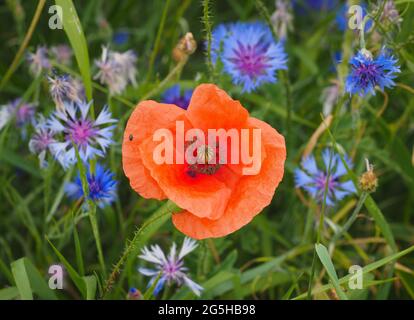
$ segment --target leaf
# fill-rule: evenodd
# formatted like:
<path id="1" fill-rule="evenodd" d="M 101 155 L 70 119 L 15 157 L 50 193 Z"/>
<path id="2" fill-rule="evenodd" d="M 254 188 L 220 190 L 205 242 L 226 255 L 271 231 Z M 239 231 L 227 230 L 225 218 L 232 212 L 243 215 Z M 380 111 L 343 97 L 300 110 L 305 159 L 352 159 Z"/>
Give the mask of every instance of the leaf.
<path id="1" fill-rule="evenodd" d="M 50 289 L 46 281 L 35 267 L 32 262 L 25 257 L 12 262 L 11 265 L 12 272 L 21 300 L 33 300 L 33 293 L 35 293 L 42 299 L 53 300 L 58 299 L 52 289 Z"/>
<path id="2" fill-rule="evenodd" d="M 16 288 L 18 287 L 9 287 L 0 290 L 0 300 L 10 300 L 18 297 L 19 295 L 19 290 Z"/>
<path id="3" fill-rule="evenodd" d="M 94 300 L 96 296 L 97 282 L 97 280 L 95 276 L 93 275 L 89 276 L 86 276 L 82 277 L 82 281 L 83 280 L 86 287 L 86 299 L 89 300 Z"/>
<path id="4" fill-rule="evenodd" d="M 56 4 L 62 8 L 63 14 L 62 21 L 64 30 L 68 38 L 75 55 L 80 72 L 82 76 L 86 96 L 89 101 L 92 100 L 92 84 L 90 70 L 90 66 L 88 50 L 86 39 L 84 35 L 82 27 L 74 5 L 72 0 L 56 0 Z"/>
<path id="5" fill-rule="evenodd" d="M 86 286 L 82 278 L 66 259 L 52 243 L 46 236 L 46 240 L 47 240 L 54 251 L 56 255 L 63 264 L 68 272 L 71 279 L 81 293 L 83 297 L 87 297 L 86 290 Z"/>
<path id="6" fill-rule="evenodd" d="M 339 284 L 338 276 L 337 275 L 333 264 L 329 255 L 328 251 L 324 245 L 320 244 L 315 244 L 315 249 L 319 258 L 321 262 L 325 268 L 332 283 L 338 295 L 341 300 L 348 300 L 348 298 L 341 288 Z"/>
<path id="7" fill-rule="evenodd" d="M 381 259 L 366 266 L 362 268 L 363 275 L 373 271 L 391 262 L 395 261 L 404 256 L 414 251 L 414 246 L 411 247 Z M 333 288 L 333 284 L 329 284 L 321 287 L 317 289 L 312 291 L 312 294 L 317 294 L 317 293 L 326 291 Z M 347 283 L 351 277 L 351 274 L 349 274 L 339 279 L 338 283 L 341 284 Z M 307 292 L 306 292 L 294 298 L 294 300 L 303 299 L 307 297 Z M 382 284 L 385 281 L 381 281 Z M 377 284 L 379 283 L 374 283 Z"/>

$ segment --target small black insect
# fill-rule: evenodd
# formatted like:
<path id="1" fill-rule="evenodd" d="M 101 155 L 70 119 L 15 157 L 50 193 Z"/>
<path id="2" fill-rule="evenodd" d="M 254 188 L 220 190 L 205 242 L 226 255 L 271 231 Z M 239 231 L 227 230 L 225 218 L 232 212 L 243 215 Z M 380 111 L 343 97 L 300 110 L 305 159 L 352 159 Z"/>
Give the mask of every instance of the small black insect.
<path id="1" fill-rule="evenodd" d="M 133 135 L 131 133 L 129 136 L 129 141 L 132 141 L 133 139 Z"/>

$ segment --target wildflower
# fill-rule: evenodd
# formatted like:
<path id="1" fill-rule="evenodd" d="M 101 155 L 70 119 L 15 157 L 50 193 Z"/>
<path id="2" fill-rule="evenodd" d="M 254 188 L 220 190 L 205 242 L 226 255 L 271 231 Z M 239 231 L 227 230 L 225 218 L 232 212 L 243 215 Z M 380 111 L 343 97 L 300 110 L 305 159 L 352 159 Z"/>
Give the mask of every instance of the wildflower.
<path id="1" fill-rule="evenodd" d="M 243 92 L 252 92 L 264 83 L 275 83 L 277 79 L 275 74 L 277 70 L 283 69 L 287 69 L 287 57 L 281 42 L 276 42 L 273 38 L 270 28 L 262 22 L 256 22 L 254 23 L 236 23 L 223 26 L 221 24 L 213 34 L 212 51 L 214 51 L 213 60 L 213 64 L 217 56 L 222 60 L 224 72 L 231 76 L 234 84 L 243 86 Z"/>
<path id="2" fill-rule="evenodd" d="M 111 51 L 107 48 L 103 46 L 101 60 L 94 61 L 99 70 L 99 72 L 95 75 L 94 79 L 98 79 L 103 84 L 107 85 L 111 94 L 119 94 L 123 92 L 128 84 L 128 83 L 132 83 L 135 87 L 136 83 L 136 75 L 137 71 L 135 66 L 137 58 L 134 52 L 131 50 L 122 53 Z"/>
<path id="3" fill-rule="evenodd" d="M 178 43 L 173 50 L 173 53 L 172 53 L 174 60 L 178 62 L 188 58 L 188 56 L 194 53 L 197 47 L 197 44 L 191 32 L 187 32 L 179 41 Z"/>
<path id="4" fill-rule="evenodd" d="M 167 257 L 158 245 L 152 245 L 149 250 L 146 246 L 143 248 L 139 257 L 144 260 L 152 263 L 155 265 L 155 269 L 150 269 L 142 267 L 138 269 L 141 274 L 152 277 L 149 283 L 150 287 L 160 273 L 160 277 L 154 290 L 154 295 L 157 295 L 161 291 L 165 284 L 170 285 L 174 282 L 178 285 L 182 285 L 183 283 L 198 296 L 200 296 L 203 289 L 202 287 L 190 279 L 186 274 L 188 270 L 184 265 L 183 258 L 191 252 L 198 246 L 196 241 L 186 237 L 180 250 L 178 253 L 174 242 Z"/>
<path id="5" fill-rule="evenodd" d="M 58 141 L 51 144 L 52 149 L 57 159 L 65 169 L 77 161 L 74 145 L 78 147 L 80 158 L 85 162 L 89 159 L 98 156 L 103 157 L 107 147 L 112 143 L 112 132 L 115 126 L 106 126 L 117 121 L 111 118 L 111 114 L 106 105 L 98 116 L 95 121 L 88 117 L 88 112 L 90 108 L 91 102 L 87 104 L 86 102 L 76 103 L 65 103 L 64 109 L 55 111 L 48 121 L 48 126 L 54 133 L 62 135 L 63 141 Z"/>
<path id="6" fill-rule="evenodd" d="M 54 138 L 54 133 L 48 128 L 46 119 L 40 115 L 36 125 L 35 126 L 35 132 L 29 142 L 29 150 L 34 154 L 38 154 L 39 161 L 40 167 L 44 168 L 47 167 L 46 154 L 48 150 L 52 152 L 51 144 L 57 142 Z"/>
<path id="7" fill-rule="evenodd" d="M 400 26 L 403 20 L 398 11 L 393 0 L 383 0 L 376 6 L 377 11 L 378 10 L 383 6 L 383 10 L 380 17 L 380 21 L 385 24 L 394 24 L 398 26 Z"/>
<path id="8" fill-rule="evenodd" d="M 50 86 L 50 93 L 56 105 L 59 110 L 63 111 L 64 107 L 64 104 L 68 102 L 81 103 L 81 90 L 79 82 L 75 81 L 71 76 L 64 74 L 66 75 L 57 76 L 53 77 L 49 76 L 48 78 Z"/>
<path id="9" fill-rule="evenodd" d="M 397 65 L 397 59 L 387 53 L 384 48 L 375 59 L 370 52 L 366 50 L 361 50 L 350 60 L 351 68 L 350 74 L 347 77 L 345 87 L 346 91 L 353 95 L 357 93 L 361 96 L 365 96 L 369 93 L 375 94 L 375 87 L 379 86 L 382 91 L 385 87 L 392 88 L 395 84 L 393 80 L 400 71 L 400 69 Z"/>
<path id="10" fill-rule="evenodd" d="M 194 90 L 186 90 L 182 93 L 181 94 L 180 86 L 177 84 L 168 89 L 164 92 L 162 97 L 163 103 L 172 104 L 178 106 L 183 109 L 187 110 L 193 91 Z"/>
<path id="11" fill-rule="evenodd" d="M 292 30 L 293 26 L 292 25 L 293 17 L 290 12 L 290 5 L 287 1 L 283 0 L 276 0 L 275 2 L 276 8 L 275 12 L 272 14 L 271 19 L 273 25 L 276 31 L 276 33 L 279 39 L 286 39 L 288 30 Z"/>
<path id="12" fill-rule="evenodd" d="M 130 288 L 129 292 L 128 290 L 127 300 L 142 300 L 143 298 L 143 296 L 141 292 L 135 288 Z"/>
<path id="13" fill-rule="evenodd" d="M 308 192 L 316 201 L 323 202 L 326 194 L 326 203 L 328 206 L 332 206 L 337 202 L 341 200 L 348 195 L 356 192 L 355 186 L 351 180 L 341 181 L 341 178 L 346 175 L 347 171 L 346 168 L 342 162 L 339 154 L 333 153 L 330 149 L 325 149 L 322 155 L 324 165 L 324 169 L 319 169 L 313 155 L 308 156 L 302 160 L 302 169 L 298 168 L 294 171 L 295 184 L 297 188 L 302 188 Z M 348 167 L 352 167 L 351 160 L 345 157 Z"/>
<path id="14" fill-rule="evenodd" d="M 49 70 L 51 67 L 50 61 L 49 61 L 47 48 L 43 46 L 38 46 L 35 52 L 36 53 L 28 53 L 27 58 L 28 64 L 29 62 L 29 69 L 31 73 L 35 76 L 39 76 L 43 70 Z"/>
<path id="15" fill-rule="evenodd" d="M 116 192 L 117 182 L 114 178 L 114 174 L 109 170 L 98 164 L 95 169 L 95 173 L 91 173 L 89 166 L 87 169 L 87 181 L 89 193 L 88 199 L 93 201 L 101 208 L 103 208 L 115 201 L 116 197 Z M 65 186 L 65 191 L 70 198 L 74 200 L 79 200 L 85 197 L 83 190 L 81 178 L 79 172 L 74 182 L 67 183 Z"/>
<path id="16" fill-rule="evenodd" d="M 153 101 L 142 101 L 136 108 L 128 121 L 124 134 L 122 152 L 124 172 L 129 179 L 132 188 L 145 198 L 164 199 L 168 198 L 185 211 L 173 215 L 173 223 L 181 232 L 195 239 L 221 237 L 236 231 L 248 223 L 270 203 L 277 187 L 283 176 L 286 151 L 284 138 L 278 132 L 263 121 L 250 117 L 247 110 L 237 101 L 233 100 L 222 90 L 212 84 L 202 84 L 195 89 L 187 110 L 168 104 L 160 104 Z M 185 120 L 185 131 L 192 128 L 197 129 L 207 135 L 208 129 L 234 129 L 238 132 L 245 128 L 249 133 L 255 128 L 261 131 L 260 141 L 262 153 L 265 157 L 259 157 L 259 168 L 255 175 L 247 175 L 244 169 L 252 165 L 224 163 L 216 164 L 187 163 L 157 164 L 152 156 L 157 145 L 151 138 L 157 129 L 175 126 L 177 120 Z M 232 144 L 229 151 L 240 154 L 240 149 L 250 149 L 250 143 L 243 140 L 243 143 Z M 200 165 L 195 169 L 193 165 Z M 212 153 L 208 152 L 209 159 Z"/>
<path id="17" fill-rule="evenodd" d="M 366 159 L 366 172 L 362 174 L 359 180 L 359 185 L 361 189 L 365 192 L 370 193 L 375 192 L 377 187 L 378 187 L 378 180 L 373 168 L 373 167 L 374 166 L 369 163 L 368 159 Z"/>
<path id="18" fill-rule="evenodd" d="M 71 49 L 68 45 L 62 44 L 60 45 L 54 46 L 50 48 L 50 51 L 52 55 L 56 60 L 59 64 L 68 65 L 70 65 L 73 54 L 72 50 Z"/>

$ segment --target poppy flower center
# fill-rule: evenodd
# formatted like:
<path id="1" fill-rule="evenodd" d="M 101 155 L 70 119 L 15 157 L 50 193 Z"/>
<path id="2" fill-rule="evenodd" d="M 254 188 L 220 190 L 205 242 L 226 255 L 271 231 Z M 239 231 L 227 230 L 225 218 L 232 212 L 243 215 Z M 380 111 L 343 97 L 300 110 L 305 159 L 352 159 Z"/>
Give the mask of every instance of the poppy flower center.
<path id="1" fill-rule="evenodd" d="M 221 165 L 218 161 L 219 157 L 219 150 L 218 145 L 214 145 L 199 144 L 194 150 L 192 155 L 195 160 L 195 163 L 190 163 L 187 170 L 187 174 L 192 177 L 196 177 L 197 174 L 203 174 L 212 175 L 218 171 Z M 186 149 L 191 145 L 198 142 L 194 141 L 188 145 Z"/>

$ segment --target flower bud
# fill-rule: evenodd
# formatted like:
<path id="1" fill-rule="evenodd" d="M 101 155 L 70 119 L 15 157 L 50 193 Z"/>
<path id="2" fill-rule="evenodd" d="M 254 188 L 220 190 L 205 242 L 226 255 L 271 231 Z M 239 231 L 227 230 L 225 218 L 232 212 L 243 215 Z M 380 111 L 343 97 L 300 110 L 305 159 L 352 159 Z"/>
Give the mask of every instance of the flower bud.
<path id="1" fill-rule="evenodd" d="M 181 38 L 176 46 L 173 50 L 172 54 L 175 61 L 179 62 L 186 58 L 190 55 L 194 53 L 197 47 L 197 44 L 191 32 L 188 32 Z"/>
<path id="2" fill-rule="evenodd" d="M 143 298 L 143 297 L 140 291 L 135 288 L 131 288 L 129 291 L 127 296 L 127 300 L 142 300 Z"/>
<path id="3" fill-rule="evenodd" d="M 367 171 L 361 175 L 359 181 L 359 185 L 362 190 L 363 191 L 369 193 L 375 192 L 376 189 L 378 185 L 378 180 L 376 174 L 374 173 L 373 166 L 369 163 L 368 159 L 366 159 Z"/>

